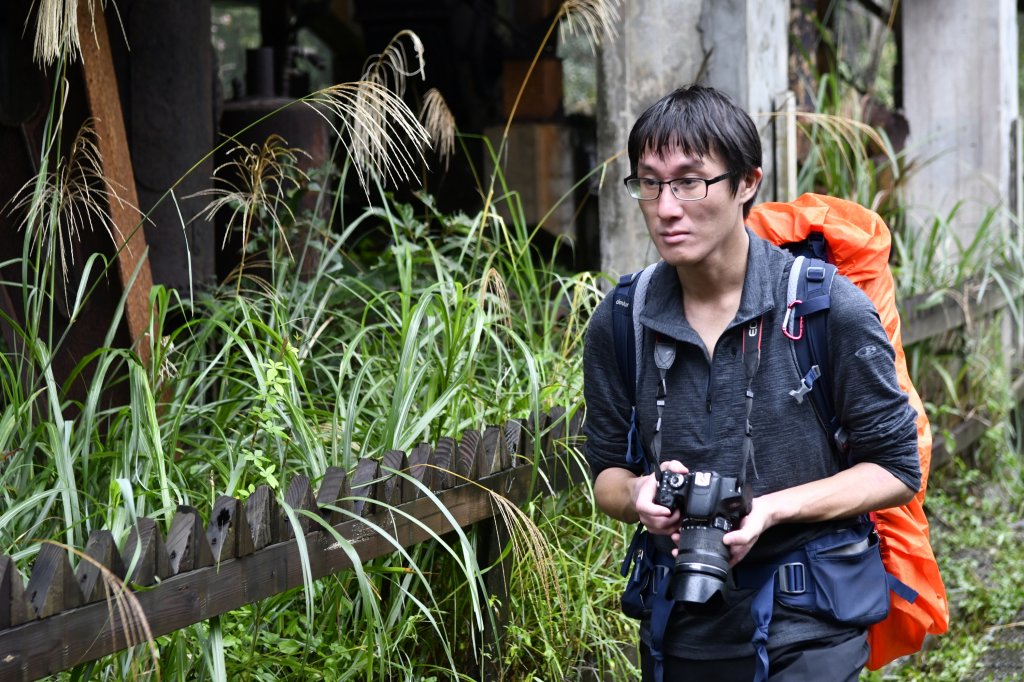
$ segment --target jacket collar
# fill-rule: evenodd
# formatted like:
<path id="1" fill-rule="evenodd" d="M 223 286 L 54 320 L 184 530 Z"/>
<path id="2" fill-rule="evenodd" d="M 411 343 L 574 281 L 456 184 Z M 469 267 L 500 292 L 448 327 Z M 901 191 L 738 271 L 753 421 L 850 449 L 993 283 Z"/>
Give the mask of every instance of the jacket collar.
<path id="1" fill-rule="evenodd" d="M 778 257 L 781 253 L 778 249 L 748 229 L 749 245 L 746 270 L 739 309 L 729 329 L 757 318 L 776 307 L 775 298 L 783 272 L 783 260 Z M 681 286 L 676 270 L 664 262 L 659 262 L 651 277 L 641 318 L 641 323 L 652 330 L 680 340 L 700 344 L 695 332 L 685 319 L 682 304 Z"/>

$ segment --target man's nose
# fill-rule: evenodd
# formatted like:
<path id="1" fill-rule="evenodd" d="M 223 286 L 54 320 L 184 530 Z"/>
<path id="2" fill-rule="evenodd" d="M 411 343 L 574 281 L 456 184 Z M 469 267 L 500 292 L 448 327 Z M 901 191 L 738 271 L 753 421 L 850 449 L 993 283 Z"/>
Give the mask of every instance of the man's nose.
<path id="1" fill-rule="evenodd" d="M 659 217 L 666 218 L 680 216 L 683 212 L 683 202 L 676 198 L 669 185 L 666 184 L 661 187 L 661 192 L 657 200 L 657 210 Z"/>

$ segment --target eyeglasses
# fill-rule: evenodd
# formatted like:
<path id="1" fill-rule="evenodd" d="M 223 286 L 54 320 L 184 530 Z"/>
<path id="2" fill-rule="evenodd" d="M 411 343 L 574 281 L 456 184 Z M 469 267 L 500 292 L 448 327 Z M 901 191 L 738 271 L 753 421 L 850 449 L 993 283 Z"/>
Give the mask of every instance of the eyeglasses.
<path id="1" fill-rule="evenodd" d="M 647 178 L 640 178 L 633 176 L 625 178 L 624 183 L 631 197 L 640 200 L 657 200 L 660 196 L 663 185 L 668 185 L 676 199 L 683 201 L 694 201 L 706 198 L 709 186 L 729 177 L 735 173 L 730 171 L 710 179 L 695 177 L 687 177 L 663 181 Z"/>

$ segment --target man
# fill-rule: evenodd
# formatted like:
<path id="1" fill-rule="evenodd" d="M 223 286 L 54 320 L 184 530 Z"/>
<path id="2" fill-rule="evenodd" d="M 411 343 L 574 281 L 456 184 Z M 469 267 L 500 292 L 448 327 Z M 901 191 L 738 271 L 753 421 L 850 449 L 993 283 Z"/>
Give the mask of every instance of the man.
<path id="1" fill-rule="evenodd" d="M 741 577 L 810 541 L 853 524 L 859 514 L 908 502 L 920 486 L 915 414 L 897 384 L 892 349 L 870 300 L 844 277 L 835 278 L 829 315 L 829 344 L 836 411 L 848 435 L 848 452 L 838 453 L 807 400 L 797 401 L 789 393 L 800 381 L 791 343 L 782 331 L 787 305 L 786 285 L 793 256 L 753 235 L 744 225 L 762 179 L 760 139 L 751 118 L 724 95 L 710 88 L 693 86 L 672 92 L 649 108 L 636 122 L 627 141 L 631 173 L 625 185 L 638 204 L 661 260 L 651 277 L 643 310 L 636 392 L 639 440 L 659 469 L 680 473 L 712 472 L 746 481 L 754 495 L 748 515 L 721 539 L 738 583 L 711 614 L 675 607 L 663 632 L 647 618 L 641 622 L 641 656 L 644 679 L 687 680 L 752 680 L 758 667 L 751 604 L 759 590 Z M 679 537 L 680 512 L 655 503 L 656 476 L 626 461 L 631 406 L 616 363 L 612 327 L 611 296 L 594 312 L 585 344 L 586 452 L 593 474 L 597 505 L 618 520 L 642 523 L 662 552 L 672 552 Z M 822 614 L 790 608 L 775 601 L 767 642 L 768 669 L 772 680 L 856 680 L 868 657 L 865 630 Z M 675 361 L 659 370 L 654 357 L 655 345 L 667 339 L 675 350 Z M 752 372 L 743 336 L 756 334 L 760 349 Z M 753 430 L 748 443 L 744 426 L 748 418 Z"/>

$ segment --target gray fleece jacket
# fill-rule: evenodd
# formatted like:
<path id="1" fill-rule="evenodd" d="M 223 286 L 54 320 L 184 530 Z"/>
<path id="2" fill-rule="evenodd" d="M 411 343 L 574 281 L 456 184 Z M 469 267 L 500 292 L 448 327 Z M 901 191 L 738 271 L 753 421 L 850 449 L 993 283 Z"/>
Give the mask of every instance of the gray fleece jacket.
<path id="1" fill-rule="evenodd" d="M 737 477 L 742 460 L 747 380 L 740 347 L 747 322 L 763 317 L 760 364 L 753 383 L 752 425 L 754 457 L 747 470 L 747 482 L 756 496 L 831 476 L 846 466 L 845 458 L 878 464 L 915 491 L 920 485 L 915 413 L 896 381 L 894 354 L 871 300 L 845 277 L 835 277 L 828 324 L 831 370 L 835 409 L 849 437 L 849 453 L 842 457 L 834 449 L 809 400 L 799 403 L 788 393 L 801 384 L 792 343 L 781 331 L 786 307 L 786 289 L 792 256 L 749 231 L 750 245 L 742 297 L 737 315 L 710 353 L 684 316 L 680 283 L 674 269 L 661 262 L 653 273 L 642 315 L 643 349 L 636 389 L 640 438 L 648 454 L 657 417 L 656 398 L 659 372 L 653 361 L 654 333 L 676 340 L 677 357 L 666 378 L 667 392 L 663 415 L 661 459 L 680 459 L 691 471 L 713 470 L 724 476 Z M 631 407 L 616 362 L 612 329 L 612 296 L 606 297 L 589 322 L 584 351 L 586 456 L 595 477 L 607 467 L 620 467 L 643 473 L 624 462 Z M 727 609 L 716 617 L 675 616 L 666 639 L 666 653 L 700 659 L 739 656 L 751 653 L 750 591 L 734 590 Z M 764 533 L 745 561 L 759 561 L 795 547 L 846 522 L 779 525 Z M 777 605 L 770 646 L 838 634 L 845 628 Z"/>

